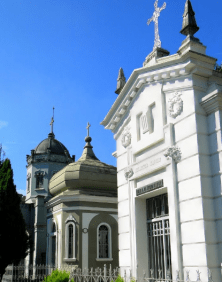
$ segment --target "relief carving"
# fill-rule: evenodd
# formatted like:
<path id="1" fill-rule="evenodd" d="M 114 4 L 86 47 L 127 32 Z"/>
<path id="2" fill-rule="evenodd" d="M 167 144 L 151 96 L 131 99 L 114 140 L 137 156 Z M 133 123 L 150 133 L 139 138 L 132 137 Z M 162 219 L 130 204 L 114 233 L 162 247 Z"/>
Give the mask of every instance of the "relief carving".
<path id="1" fill-rule="evenodd" d="M 183 101 L 180 96 L 182 95 L 181 93 L 177 92 L 175 92 L 171 98 L 170 98 L 168 102 L 169 106 L 169 115 L 174 118 L 175 118 L 182 113 L 183 109 Z"/>
<path id="2" fill-rule="evenodd" d="M 181 156 L 182 154 L 180 148 L 179 148 L 175 146 L 171 146 L 171 148 L 170 146 L 164 154 L 165 158 L 166 156 L 168 160 L 170 156 L 173 160 L 174 159 L 175 162 L 179 162 L 181 160 Z"/>
<path id="3" fill-rule="evenodd" d="M 142 130 L 143 134 L 144 134 L 149 131 L 148 120 L 147 113 L 143 115 L 142 114 L 141 119 Z"/>
<path id="4" fill-rule="evenodd" d="M 124 173 L 126 180 L 133 176 L 134 173 L 132 168 L 128 168 L 124 170 Z"/>
<path id="5" fill-rule="evenodd" d="M 128 127 L 127 126 L 124 130 L 123 135 L 122 133 L 122 138 L 121 140 L 122 144 L 125 148 L 131 144 L 131 137 L 130 128 Z"/>

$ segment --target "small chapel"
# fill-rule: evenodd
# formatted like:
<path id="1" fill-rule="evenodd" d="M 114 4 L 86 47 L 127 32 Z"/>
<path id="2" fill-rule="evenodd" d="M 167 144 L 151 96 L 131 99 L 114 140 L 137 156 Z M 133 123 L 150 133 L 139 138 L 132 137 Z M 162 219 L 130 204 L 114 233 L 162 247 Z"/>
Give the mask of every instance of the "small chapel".
<path id="1" fill-rule="evenodd" d="M 170 55 L 169 51 L 161 47 L 158 25 L 158 19 L 166 7 L 166 2 L 162 7 L 158 7 L 158 0 L 154 4 L 154 12 L 147 24 L 155 23 L 155 38 L 153 50 L 146 58 L 141 68 L 135 69 L 127 81 L 124 76 L 123 69 L 120 69 L 116 89 L 117 98 L 104 119 L 101 123 L 106 129 L 111 130 L 116 141 L 116 150 L 113 154 L 117 159 L 119 246 L 119 264 L 122 277 L 127 269 L 127 276 L 131 272 L 133 277 L 144 277 L 155 278 L 159 281 L 166 279 L 189 281 L 222 281 L 222 160 L 222 139 L 222 70 L 214 67 L 217 59 L 206 54 L 206 48 L 194 34 L 199 30 L 190 0 L 186 0 L 181 32 L 185 37 L 176 54 Z"/>
<path id="2" fill-rule="evenodd" d="M 119 265 L 118 260 L 118 227 L 117 204 L 117 176 L 116 167 L 104 163 L 99 160 L 93 152 L 92 139 L 89 135 L 90 124 L 87 125 L 87 135 L 83 152 L 81 156 L 77 162 L 74 155 L 71 157 L 68 150 L 61 142 L 56 139 L 53 131 L 54 113 L 51 123 L 51 131 L 48 135 L 48 137 L 38 144 L 35 149 L 31 150 L 31 155 L 27 155 L 27 190 L 25 204 L 24 206 L 30 205 L 32 211 L 29 215 L 34 214 L 33 224 L 33 228 L 29 228 L 34 241 L 34 247 L 25 260 L 26 266 L 44 264 L 61 268 L 69 265 L 80 268 L 103 267 L 104 264 L 108 264 L 115 268 Z"/>

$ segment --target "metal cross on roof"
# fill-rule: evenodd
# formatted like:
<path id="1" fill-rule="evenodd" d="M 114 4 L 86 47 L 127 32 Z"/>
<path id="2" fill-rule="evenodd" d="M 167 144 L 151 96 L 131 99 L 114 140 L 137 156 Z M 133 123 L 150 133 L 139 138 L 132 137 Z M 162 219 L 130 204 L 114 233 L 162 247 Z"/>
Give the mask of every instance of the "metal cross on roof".
<path id="1" fill-rule="evenodd" d="M 53 129 L 54 117 L 54 110 L 55 108 L 53 106 L 53 118 L 52 116 L 50 124 L 51 126 L 51 133 L 53 133 Z"/>
<path id="2" fill-rule="evenodd" d="M 89 121 L 86 128 L 87 130 L 87 136 L 89 136 L 89 127 L 91 127 L 91 124 L 90 126 Z"/>
<path id="3" fill-rule="evenodd" d="M 155 25 L 155 38 L 153 50 L 158 47 L 161 48 L 161 43 L 159 35 L 158 20 L 161 11 L 166 8 L 166 3 L 165 1 L 161 8 L 158 7 L 158 0 L 156 0 L 154 4 L 155 10 L 152 17 L 147 21 L 147 25 L 148 25 L 153 21 Z"/>

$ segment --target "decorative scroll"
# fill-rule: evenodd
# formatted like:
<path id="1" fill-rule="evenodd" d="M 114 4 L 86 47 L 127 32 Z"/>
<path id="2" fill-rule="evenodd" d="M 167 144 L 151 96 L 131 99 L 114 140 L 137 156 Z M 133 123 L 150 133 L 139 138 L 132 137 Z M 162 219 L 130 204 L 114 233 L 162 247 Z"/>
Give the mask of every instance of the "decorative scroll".
<path id="1" fill-rule="evenodd" d="M 176 93 L 175 92 L 171 98 L 170 98 L 168 102 L 169 104 L 169 115 L 174 118 L 175 118 L 182 113 L 183 109 L 183 101 L 180 96 L 182 95 L 181 93 L 177 92 Z"/>
<path id="2" fill-rule="evenodd" d="M 168 160 L 170 156 L 175 162 L 179 162 L 181 159 L 181 154 L 182 156 L 181 150 L 177 147 L 175 146 L 171 146 L 173 147 L 169 147 L 165 153 L 164 156 L 168 158 Z"/>

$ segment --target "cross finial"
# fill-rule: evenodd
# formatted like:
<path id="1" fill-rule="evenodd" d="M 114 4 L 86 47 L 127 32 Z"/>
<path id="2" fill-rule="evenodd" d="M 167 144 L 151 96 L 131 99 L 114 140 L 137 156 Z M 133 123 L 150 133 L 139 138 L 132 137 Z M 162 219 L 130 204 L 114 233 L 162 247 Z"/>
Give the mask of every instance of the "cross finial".
<path id="1" fill-rule="evenodd" d="M 153 50 L 154 49 L 158 47 L 161 48 L 161 43 L 159 35 L 158 23 L 158 19 L 160 15 L 160 12 L 164 9 L 166 8 L 166 3 L 165 1 L 161 8 L 158 7 L 158 0 L 156 0 L 154 4 L 155 10 L 152 17 L 147 21 L 147 25 L 148 25 L 153 21 L 155 25 L 155 37 L 154 46 Z"/>
<path id="2" fill-rule="evenodd" d="M 87 136 L 89 136 L 89 127 L 91 127 L 91 126 L 88 121 L 87 125 L 86 130 L 87 128 Z"/>
<path id="3" fill-rule="evenodd" d="M 52 116 L 50 124 L 51 126 L 51 133 L 53 133 L 53 129 L 54 117 L 54 110 L 55 108 L 53 106 L 53 118 Z"/>

